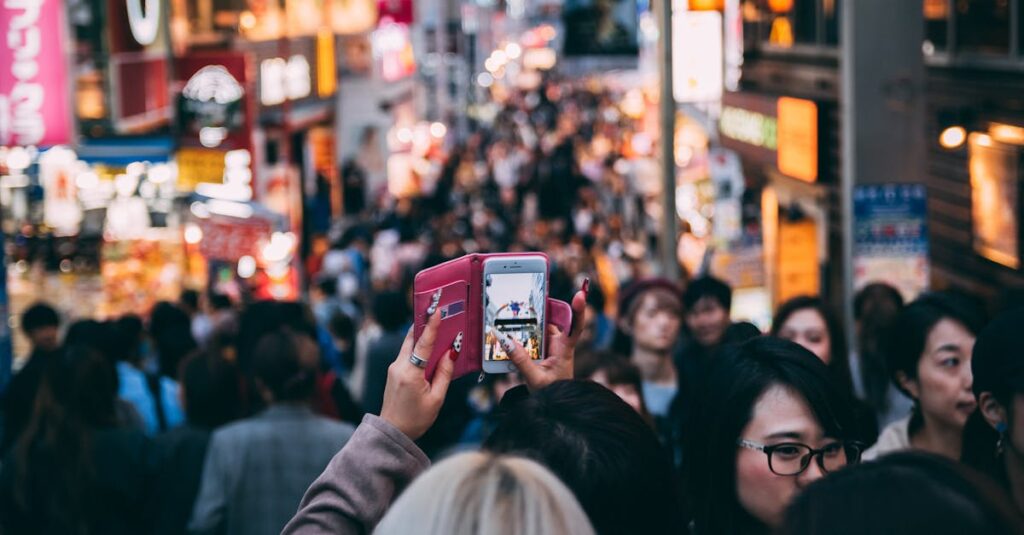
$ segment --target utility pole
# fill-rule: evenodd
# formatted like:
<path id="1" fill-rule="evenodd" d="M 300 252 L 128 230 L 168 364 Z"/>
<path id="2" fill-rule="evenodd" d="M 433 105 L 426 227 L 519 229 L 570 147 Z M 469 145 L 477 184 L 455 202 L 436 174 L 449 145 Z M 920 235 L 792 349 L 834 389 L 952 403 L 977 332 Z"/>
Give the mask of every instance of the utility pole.
<path id="1" fill-rule="evenodd" d="M 674 146 L 675 118 L 676 109 L 672 81 L 672 0 L 657 0 L 658 8 L 659 39 L 660 93 L 661 173 L 663 191 L 661 232 L 659 247 L 662 276 L 674 281 L 678 280 L 680 276 L 679 263 L 676 256 L 678 228 L 675 201 L 676 182 L 675 175 Z"/>

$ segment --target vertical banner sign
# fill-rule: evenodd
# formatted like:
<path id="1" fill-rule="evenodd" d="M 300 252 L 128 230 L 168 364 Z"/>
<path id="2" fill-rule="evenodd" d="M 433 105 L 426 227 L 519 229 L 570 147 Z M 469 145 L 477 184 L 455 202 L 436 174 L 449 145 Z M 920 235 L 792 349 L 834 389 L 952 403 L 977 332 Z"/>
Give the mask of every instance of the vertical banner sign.
<path id="1" fill-rule="evenodd" d="M 723 39 L 722 16 L 716 11 L 675 12 L 672 17 L 673 94 L 676 102 L 702 102 L 721 100 L 723 86 Z"/>
<path id="2" fill-rule="evenodd" d="M 50 145 L 65 144 L 71 142 L 71 119 L 67 63 L 62 46 L 66 41 L 61 0 L 1 0 L 0 5 L 0 145 Z"/>
<path id="3" fill-rule="evenodd" d="M 920 184 L 892 184 L 882 185 L 857 186 L 854 193 L 854 287 L 859 289 L 873 282 L 885 282 L 897 288 L 908 301 L 928 289 L 929 277 L 926 195 L 925 187 Z"/>

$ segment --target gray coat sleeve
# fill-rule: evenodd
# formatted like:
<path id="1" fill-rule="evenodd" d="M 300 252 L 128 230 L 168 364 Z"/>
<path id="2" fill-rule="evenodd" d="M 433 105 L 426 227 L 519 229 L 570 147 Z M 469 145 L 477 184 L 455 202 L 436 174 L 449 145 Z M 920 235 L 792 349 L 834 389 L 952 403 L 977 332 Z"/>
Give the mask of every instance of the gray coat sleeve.
<path id="1" fill-rule="evenodd" d="M 429 467 L 429 459 L 408 437 L 379 417 L 367 414 L 350 440 L 332 460 L 326 469 L 307 491 L 296 514 L 283 530 L 282 535 L 302 535 L 323 534 L 342 535 L 370 533 L 383 516 L 397 495 L 418 475 Z"/>

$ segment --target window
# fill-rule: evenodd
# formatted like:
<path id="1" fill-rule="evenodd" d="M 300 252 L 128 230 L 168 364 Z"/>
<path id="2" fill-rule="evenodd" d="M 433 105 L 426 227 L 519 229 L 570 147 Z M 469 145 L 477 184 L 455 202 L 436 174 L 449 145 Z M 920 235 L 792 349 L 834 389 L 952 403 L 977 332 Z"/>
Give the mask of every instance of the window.
<path id="1" fill-rule="evenodd" d="M 949 12 L 950 3 L 949 0 L 923 0 L 923 8 L 925 23 L 925 40 L 924 49 L 927 55 L 939 51 L 946 51 L 948 46 Z"/>
<path id="2" fill-rule="evenodd" d="M 964 52 L 1007 56 L 1010 50 L 1010 0 L 955 0 L 956 18 L 956 41 L 958 50 Z"/>
<path id="3" fill-rule="evenodd" d="M 838 45 L 840 0 L 745 0 L 742 5 L 745 32 L 749 40 L 749 44 L 770 46 L 776 48 L 789 48 L 793 46 L 834 46 Z"/>

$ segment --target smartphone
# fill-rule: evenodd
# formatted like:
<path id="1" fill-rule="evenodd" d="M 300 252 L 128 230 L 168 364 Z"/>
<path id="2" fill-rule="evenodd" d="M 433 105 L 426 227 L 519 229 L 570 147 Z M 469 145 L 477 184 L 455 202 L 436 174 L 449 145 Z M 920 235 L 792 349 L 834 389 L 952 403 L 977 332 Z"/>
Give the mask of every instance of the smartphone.
<path id="1" fill-rule="evenodd" d="M 494 374 L 515 371 L 515 366 L 502 348 L 498 339 L 499 333 L 504 333 L 519 342 L 536 361 L 544 358 L 545 336 L 545 321 L 547 290 L 547 260 L 542 256 L 523 255 L 519 256 L 501 256 L 485 260 L 483 267 L 483 371 Z"/>

